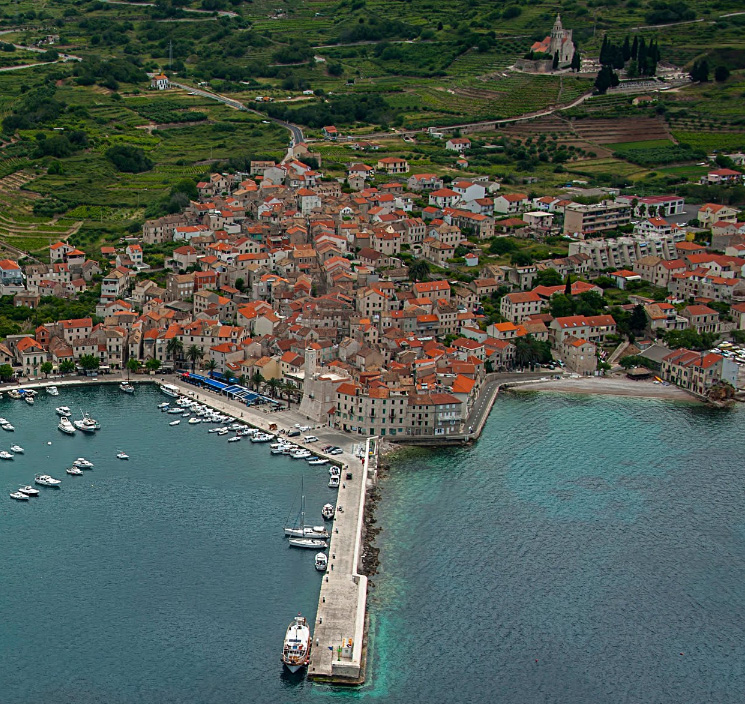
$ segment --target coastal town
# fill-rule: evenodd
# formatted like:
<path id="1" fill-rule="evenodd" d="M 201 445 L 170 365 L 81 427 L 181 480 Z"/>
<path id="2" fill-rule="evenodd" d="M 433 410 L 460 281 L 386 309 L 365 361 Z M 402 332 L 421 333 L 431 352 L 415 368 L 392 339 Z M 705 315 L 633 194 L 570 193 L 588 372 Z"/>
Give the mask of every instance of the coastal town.
<path id="1" fill-rule="evenodd" d="M 355 434 L 402 442 L 468 439 L 475 406 L 487 383 L 505 372 L 536 370 L 551 376 L 594 376 L 618 373 L 678 386 L 702 399 L 726 386 L 725 398 L 733 398 L 744 359 L 737 345 L 745 339 L 745 227 L 736 208 L 708 202 L 690 209 L 677 195 L 631 196 L 596 188 L 592 204 L 571 199 L 577 187 L 561 198 L 503 191 L 500 183 L 481 178 L 444 180 L 432 173 L 414 173 L 404 159 L 351 163 L 344 184 L 303 162 L 319 160 L 306 144 L 297 144 L 282 163 L 252 161 L 250 173 L 215 173 L 197 184 L 199 196 L 180 213 L 145 222 L 141 233 L 102 249 L 96 260 L 66 241 L 50 244 L 49 263 L 0 260 L 2 295 L 12 296 L 13 307 L 34 309 L 47 296 L 74 300 L 82 291 L 101 290 L 92 316 L 43 324 L 35 330 L 8 336 L 0 346 L 0 361 L 7 374 L 32 379 L 75 373 L 201 371 L 295 404 L 308 421 Z M 490 256 L 508 242 L 557 242 L 569 243 L 566 256 L 526 262 L 493 264 Z M 171 253 L 157 273 L 145 262 L 148 249 L 169 244 Z M 708 179 L 744 179 L 738 170 L 712 168 Z M 448 139 L 448 148 L 467 151 L 469 139 Z"/>

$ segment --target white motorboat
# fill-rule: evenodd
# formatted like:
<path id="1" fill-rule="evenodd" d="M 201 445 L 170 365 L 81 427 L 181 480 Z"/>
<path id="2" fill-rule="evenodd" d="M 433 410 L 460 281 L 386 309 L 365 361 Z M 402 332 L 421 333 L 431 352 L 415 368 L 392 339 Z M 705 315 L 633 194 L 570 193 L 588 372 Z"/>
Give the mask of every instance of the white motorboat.
<path id="1" fill-rule="evenodd" d="M 52 396 L 58 396 L 59 392 L 56 386 L 48 386 L 46 389 L 46 393 Z"/>
<path id="2" fill-rule="evenodd" d="M 84 473 L 79 467 L 73 466 L 70 467 L 66 469 L 66 474 L 77 476 L 82 476 Z"/>
<path id="3" fill-rule="evenodd" d="M 12 445 L 10 448 L 11 452 L 15 453 L 16 454 L 22 454 L 25 452 L 24 448 L 18 445 Z"/>
<path id="4" fill-rule="evenodd" d="M 321 550 L 325 549 L 329 546 L 325 540 L 308 538 L 301 538 L 289 537 L 288 543 L 293 547 Z"/>
<path id="5" fill-rule="evenodd" d="M 82 420 L 84 421 L 86 425 L 95 430 L 100 430 L 101 426 L 99 422 L 91 417 L 87 412 L 84 412 Z"/>
<path id="6" fill-rule="evenodd" d="M 251 442 L 256 443 L 263 443 L 270 442 L 275 436 L 270 434 L 264 433 L 256 433 L 251 438 Z"/>
<path id="7" fill-rule="evenodd" d="M 218 432 L 219 428 L 210 428 L 209 430 L 208 428 L 208 433 L 212 434 Z"/>
<path id="8" fill-rule="evenodd" d="M 328 558 L 326 554 L 322 552 L 318 552 L 315 557 L 315 569 L 322 572 L 326 571 L 328 564 Z"/>
<path id="9" fill-rule="evenodd" d="M 19 487 L 19 491 L 29 496 L 39 496 L 39 490 L 29 485 Z"/>
<path id="10" fill-rule="evenodd" d="M 228 442 L 232 443 L 241 441 L 241 437 L 239 436 L 234 436 L 229 439 Z"/>
<path id="11" fill-rule="evenodd" d="M 135 390 L 135 388 L 132 384 L 127 381 L 121 381 L 123 382 L 119 385 L 119 389 L 124 392 L 129 394 L 133 394 Z"/>
<path id="12" fill-rule="evenodd" d="M 68 417 L 72 415 L 70 408 L 65 406 L 60 406 L 62 407 L 57 407 L 55 410 L 57 414 L 64 417 Z"/>
<path id="13" fill-rule="evenodd" d="M 163 403 L 158 404 L 157 408 L 162 411 L 163 411 L 169 408 L 170 406 L 171 405 L 167 402 L 163 402 Z"/>
<path id="14" fill-rule="evenodd" d="M 291 453 L 290 457 L 294 459 L 308 459 L 313 455 L 307 450 L 303 449 L 299 449 Z"/>
<path id="15" fill-rule="evenodd" d="M 219 436 L 223 436 L 229 433 L 228 429 L 224 427 L 220 427 L 222 428 L 218 429 L 217 434 Z"/>
<path id="16" fill-rule="evenodd" d="M 36 474 L 35 477 L 35 483 L 43 486 L 52 487 L 59 487 L 61 481 L 50 476 L 45 474 Z"/>
<path id="17" fill-rule="evenodd" d="M 68 418 L 63 416 L 60 421 L 57 427 L 62 432 L 66 434 L 71 435 L 75 434 L 76 430 L 72 423 L 70 422 Z"/>
<path id="18" fill-rule="evenodd" d="M 340 467 L 336 465 L 332 465 L 329 469 L 329 473 L 331 476 L 335 476 L 339 477 L 341 475 L 341 471 Z"/>
<path id="19" fill-rule="evenodd" d="M 15 430 L 14 426 L 9 423 L 5 423 L 1 425 L 0 426 L 3 430 L 11 432 Z"/>
<path id="20" fill-rule="evenodd" d="M 183 412 L 182 408 L 178 407 L 173 407 L 175 408 L 169 408 L 167 411 L 168 414 L 182 414 Z"/>
<path id="21" fill-rule="evenodd" d="M 255 433 L 251 432 L 255 429 L 248 428 L 244 426 L 239 429 L 235 431 L 237 435 L 242 437 L 245 436 L 249 436 L 255 434 Z"/>
<path id="22" fill-rule="evenodd" d="M 201 423 L 202 421 L 201 419 L 196 417 L 193 417 L 188 420 L 188 424 L 192 424 L 192 425 Z"/>
<path id="23" fill-rule="evenodd" d="M 119 451 L 116 455 L 117 458 L 121 460 L 129 460 L 129 455 L 122 451 Z"/>
<path id="24" fill-rule="evenodd" d="M 93 463 L 82 457 L 80 457 L 73 462 L 73 466 L 83 469 L 91 469 L 95 466 Z"/>
<path id="25" fill-rule="evenodd" d="M 310 629 L 306 619 L 299 614 L 290 624 L 287 629 L 284 641 L 281 659 L 290 672 L 295 673 L 300 669 L 308 665 L 312 645 Z"/>
<path id="26" fill-rule="evenodd" d="M 233 423 L 227 428 L 231 431 L 236 431 L 241 430 L 244 426 L 241 424 L 237 423 Z"/>
<path id="27" fill-rule="evenodd" d="M 285 450 L 284 446 L 280 446 L 270 450 L 271 455 L 280 455 L 284 454 Z"/>
<path id="28" fill-rule="evenodd" d="M 33 396 L 26 394 L 25 393 L 24 398 L 24 399 L 27 404 L 32 405 L 36 402 Z"/>
<path id="29" fill-rule="evenodd" d="M 327 502 L 322 508 L 322 515 L 325 520 L 332 520 L 335 515 L 335 508 L 333 504 Z"/>
<path id="30" fill-rule="evenodd" d="M 316 457 L 312 458 L 308 458 L 308 461 L 307 459 L 309 465 L 318 466 L 324 465 L 328 464 L 329 460 L 323 458 Z"/>
<path id="31" fill-rule="evenodd" d="M 180 394 L 180 390 L 177 386 L 170 384 L 163 383 L 159 385 L 160 391 L 170 397 L 175 398 L 179 398 Z"/>
<path id="32" fill-rule="evenodd" d="M 19 391 L 16 389 L 12 389 L 7 392 L 9 398 L 16 400 L 21 399 L 24 395 Z"/>
<path id="33" fill-rule="evenodd" d="M 27 501 L 29 500 L 29 496 L 22 492 L 18 491 L 10 493 L 10 498 L 21 501 Z"/>
<path id="34" fill-rule="evenodd" d="M 13 460 L 15 456 L 11 453 L 7 451 L 0 451 L 0 460 Z"/>
<path id="35" fill-rule="evenodd" d="M 170 426 L 176 426 L 180 424 L 181 420 L 174 420 L 169 423 Z"/>
<path id="36" fill-rule="evenodd" d="M 328 484 L 329 488 L 338 488 L 340 485 L 340 477 L 338 476 L 331 476 Z"/>

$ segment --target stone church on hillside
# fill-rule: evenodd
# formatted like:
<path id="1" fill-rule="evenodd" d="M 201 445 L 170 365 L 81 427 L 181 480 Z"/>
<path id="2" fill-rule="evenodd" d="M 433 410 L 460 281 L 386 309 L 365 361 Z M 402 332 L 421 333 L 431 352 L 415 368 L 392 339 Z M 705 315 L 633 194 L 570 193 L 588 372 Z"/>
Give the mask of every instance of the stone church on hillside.
<path id="1" fill-rule="evenodd" d="M 572 39 L 572 30 L 565 30 L 562 25 L 560 16 L 558 13 L 550 35 L 532 45 L 530 50 L 532 54 L 543 54 L 551 58 L 539 59 L 527 58 L 517 59 L 515 66 L 520 70 L 541 73 L 549 73 L 553 68 L 553 58 L 558 52 L 558 68 L 565 68 L 570 65 L 575 53 L 575 46 Z"/>
<path id="2" fill-rule="evenodd" d="M 536 42 L 532 45 L 531 50 L 536 53 L 547 53 L 553 58 L 558 51 L 560 67 L 570 64 L 574 55 L 575 48 L 572 38 L 572 30 L 565 30 L 562 25 L 560 16 L 558 13 L 550 35 L 546 37 L 543 41 Z"/>

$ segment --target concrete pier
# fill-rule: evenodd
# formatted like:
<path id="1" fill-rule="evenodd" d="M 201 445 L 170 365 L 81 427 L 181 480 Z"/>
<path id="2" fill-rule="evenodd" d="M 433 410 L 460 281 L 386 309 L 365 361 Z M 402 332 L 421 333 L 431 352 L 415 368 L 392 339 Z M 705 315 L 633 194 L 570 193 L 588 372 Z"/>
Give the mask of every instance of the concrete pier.
<path id="1" fill-rule="evenodd" d="M 367 577 L 360 573 L 365 504 L 368 480 L 372 481 L 376 471 L 377 451 L 376 437 L 366 440 L 363 461 L 355 460 L 343 475 L 337 501 L 337 508 L 329 551 L 329 564 L 322 583 L 313 635 L 313 648 L 308 673 L 309 679 L 336 684 L 361 684 L 364 680 L 366 606 L 367 594 Z M 353 475 L 348 479 L 348 472 Z"/>

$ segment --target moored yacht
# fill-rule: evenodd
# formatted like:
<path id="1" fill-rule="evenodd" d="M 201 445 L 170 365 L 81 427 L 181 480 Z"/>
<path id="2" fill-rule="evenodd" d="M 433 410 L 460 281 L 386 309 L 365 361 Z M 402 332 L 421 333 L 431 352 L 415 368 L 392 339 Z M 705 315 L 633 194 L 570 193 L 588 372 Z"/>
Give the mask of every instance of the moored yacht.
<path id="1" fill-rule="evenodd" d="M 88 421 L 85 418 L 83 419 L 73 421 L 73 426 L 82 432 L 89 433 L 95 433 L 96 429 L 95 426 Z"/>
<path id="2" fill-rule="evenodd" d="M 76 430 L 72 423 L 70 422 L 68 418 L 63 416 L 60 421 L 57 427 L 62 432 L 66 434 L 71 435 L 75 434 Z"/>
<path id="3" fill-rule="evenodd" d="M 12 460 L 14 459 L 14 455 L 12 453 L 5 451 L 0 451 L 0 460 Z"/>
<path id="4" fill-rule="evenodd" d="M 48 386 L 46 389 L 46 393 L 52 396 L 58 396 L 59 392 L 56 386 L 52 385 L 53 386 Z"/>
<path id="5" fill-rule="evenodd" d="M 124 392 L 130 394 L 134 394 L 135 388 L 130 382 L 126 381 L 122 381 L 120 385 L 119 384 L 119 389 Z"/>
<path id="6" fill-rule="evenodd" d="M 159 385 L 159 390 L 166 395 L 173 398 L 179 398 L 180 392 L 179 387 L 171 384 L 163 383 Z"/>
<path id="7" fill-rule="evenodd" d="M 55 410 L 57 414 L 64 417 L 68 417 L 72 415 L 72 412 L 69 407 L 63 406 L 59 407 L 58 406 Z"/>
<path id="8" fill-rule="evenodd" d="M 9 422 L 5 422 L 5 423 L 0 424 L 0 426 L 3 430 L 11 432 L 15 430 L 14 426 L 10 423 Z"/>
<path id="9" fill-rule="evenodd" d="M 180 424 L 181 420 L 174 420 L 169 423 L 170 426 L 176 426 Z"/>
<path id="10" fill-rule="evenodd" d="M 74 465 L 66 469 L 66 473 L 70 475 L 78 476 L 82 476 L 84 474 L 82 470 Z"/>
<path id="11" fill-rule="evenodd" d="M 19 487 L 19 491 L 29 496 L 39 496 L 39 490 L 29 485 Z"/>
<path id="12" fill-rule="evenodd" d="M 29 496 L 22 492 L 18 491 L 10 493 L 10 498 L 21 501 L 27 501 L 29 500 Z"/>
<path id="13" fill-rule="evenodd" d="M 284 531 L 286 536 L 296 538 L 310 538 L 325 539 L 329 538 L 329 534 L 324 526 L 303 526 L 298 528 L 293 528 L 285 527 Z"/>
<path id="14" fill-rule="evenodd" d="M 93 463 L 82 457 L 80 457 L 73 462 L 73 466 L 83 469 L 91 469 L 95 466 Z"/>
<path id="15" fill-rule="evenodd" d="M 309 662 L 311 649 L 311 638 L 310 629 L 306 619 L 299 614 L 290 624 L 287 629 L 284 641 L 281 659 L 283 663 L 288 670 L 293 673 L 306 666 Z"/>
<path id="16" fill-rule="evenodd" d="M 294 547 L 310 549 L 316 549 L 318 550 L 325 549 L 329 546 L 326 541 L 321 539 L 301 538 L 290 537 L 288 541 L 289 544 Z"/>
<path id="17" fill-rule="evenodd" d="M 129 455 L 122 451 L 119 451 L 116 455 L 117 458 L 121 460 L 129 460 Z"/>
<path id="18" fill-rule="evenodd" d="M 10 449 L 12 453 L 18 454 L 22 454 L 25 452 L 24 448 L 18 445 L 12 445 Z"/>
<path id="19" fill-rule="evenodd" d="M 61 481 L 50 476 L 45 474 L 36 474 L 35 477 L 35 483 L 43 486 L 52 487 L 59 487 Z"/>

